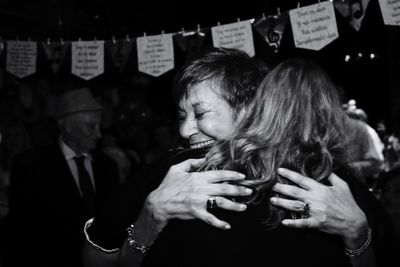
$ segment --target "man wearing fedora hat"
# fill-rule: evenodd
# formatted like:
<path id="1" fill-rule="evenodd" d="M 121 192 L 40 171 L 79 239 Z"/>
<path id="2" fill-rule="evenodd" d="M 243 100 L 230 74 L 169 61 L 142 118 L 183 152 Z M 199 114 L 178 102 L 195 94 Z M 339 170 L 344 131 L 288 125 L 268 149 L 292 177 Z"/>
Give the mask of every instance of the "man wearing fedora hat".
<path id="1" fill-rule="evenodd" d="M 12 171 L 10 196 L 11 248 L 7 262 L 10 266 L 82 266 L 81 250 L 84 243 L 84 235 L 82 230 L 85 222 L 92 217 L 96 209 L 106 197 L 118 181 L 118 171 L 116 163 L 105 155 L 93 151 L 101 136 L 102 106 L 97 102 L 88 88 L 83 88 L 65 92 L 59 98 L 53 115 L 57 119 L 60 135 L 57 142 L 48 146 L 31 150 L 23 154 L 16 159 Z"/>

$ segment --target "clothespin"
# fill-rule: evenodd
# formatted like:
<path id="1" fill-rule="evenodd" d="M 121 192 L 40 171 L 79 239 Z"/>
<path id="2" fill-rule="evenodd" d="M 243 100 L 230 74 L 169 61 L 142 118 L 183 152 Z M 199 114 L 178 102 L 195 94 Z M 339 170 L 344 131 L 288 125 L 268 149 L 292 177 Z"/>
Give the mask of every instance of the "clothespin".
<path id="1" fill-rule="evenodd" d="M 60 38 L 60 41 L 61 45 L 64 45 L 64 41 L 63 38 Z"/>
<path id="2" fill-rule="evenodd" d="M 221 26 L 220 22 L 218 20 L 217 25 L 220 26 Z"/>
<path id="3" fill-rule="evenodd" d="M 126 36 L 126 41 L 129 42 L 130 42 L 130 38 L 128 33 Z"/>
<path id="4" fill-rule="evenodd" d="M 280 16 L 281 15 L 280 8 L 281 7 L 277 7 L 277 15 Z"/>
<path id="5" fill-rule="evenodd" d="M 79 36 L 78 41 L 79 42 L 81 42 L 81 38 Z"/>
<path id="6" fill-rule="evenodd" d="M 266 18 L 266 16 L 264 12 L 262 14 L 262 19 L 265 20 Z"/>
<path id="7" fill-rule="evenodd" d="M 298 2 L 297 5 L 297 9 L 300 8 L 300 2 Z"/>
<path id="8" fill-rule="evenodd" d="M 197 34 L 201 36 L 205 36 L 205 32 L 204 34 L 201 30 L 201 28 L 200 24 L 197 24 Z"/>
<path id="9" fill-rule="evenodd" d="M 184 35 L 185 31 L 184 27 L 181 27 L 181 34 Z"/>
<path id="10" fill-rule="evenodd" d="M 51 45 L 50 38 L 47 38 L 47 44 L 49 47 L 50 43 Z"/>
<path id="11" fill-rule="evenodd" d="M 113 44 L 116 44 L 116 40 L 114 35 L 113 34 L 112 39 Z"/>
<path id="12" fill-rule="evenodd" d="M 145 31 L 143 34 L 143 37 L 146 37 L 147 35 Z"/>
<path id="13" fill-rule="evenodd" d="M 97 37 L 94 37 L 94 43 L 97 43 Z"/>
<path id="14" fill-rule="evenodd" d="M 163 31 L 162 29 L 161 34 L 164 35 L 165 33 L 164 29 Z"/>
<path id="15" fill-rule="evenodd" d="M 240 22 L 240 18 L 238 16 L 237 21 L 238 22 Z"/>

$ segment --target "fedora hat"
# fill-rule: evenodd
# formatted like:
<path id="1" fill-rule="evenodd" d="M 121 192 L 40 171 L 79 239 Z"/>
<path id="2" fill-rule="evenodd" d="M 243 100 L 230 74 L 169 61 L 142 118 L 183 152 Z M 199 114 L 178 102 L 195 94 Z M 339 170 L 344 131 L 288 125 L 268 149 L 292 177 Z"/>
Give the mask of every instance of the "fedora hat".
<path id="1" fill-rule="evenodd" d="M 90 111 L 102 111 L 103 107 L 97 102 L 91 92 L 88 88 L 77 89 L 68 91 L 59 96 L 55 110 L 54 118 L 61 118 L 74 113 Z"/>

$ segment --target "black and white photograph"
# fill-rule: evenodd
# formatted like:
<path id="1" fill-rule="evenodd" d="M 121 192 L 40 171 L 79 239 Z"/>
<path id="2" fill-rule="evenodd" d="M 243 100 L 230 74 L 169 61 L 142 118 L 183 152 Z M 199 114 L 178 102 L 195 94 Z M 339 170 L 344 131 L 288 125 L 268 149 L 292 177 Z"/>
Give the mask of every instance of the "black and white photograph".
<path id="1" fill-rule="evenodd" d="M 250 267 L 254 266 L 289 267 L 400 267 L 400 0 L 265 0 L 261 1 L 105 0 L 0 0 L 0 267 Z"/>

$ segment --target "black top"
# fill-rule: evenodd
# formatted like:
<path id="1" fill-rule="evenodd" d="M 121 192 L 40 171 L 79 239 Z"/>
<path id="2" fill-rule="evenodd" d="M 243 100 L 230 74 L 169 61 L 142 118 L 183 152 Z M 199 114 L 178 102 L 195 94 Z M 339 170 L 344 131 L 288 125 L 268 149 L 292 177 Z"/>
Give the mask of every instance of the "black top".
<path id="1" fill-rule="evenodd" d="M 282 226 L 277 227 L 273 230 L 268 230 L 262 222 L 265 213 L 268 205 L 264 204 L 249 206 L 245 212 L 238 213 L 220 210 L 215 211 L 216 216 L 230 223 L 233 229 L 228 230 L 219 230 L 199 220 L 184 221 L 174 220 L 170 222 L 153 245 L 143 263 L 144 266 L 252 266 L 260 262 L 282 266 L 348 266 L 349 262 L 344 253 L 344 246 L 340 237 L 331 235 L 311 229 L 293 229 Z M 120 188 L 109 201 L 107 207 L 97 215 L 89 231 L 90 236 L 95 243 L 107 248 L 121 247 L 126 237 L 126 228 L 135 221 L 148 194 L 158 187 L 171 165 L 178 163 L 189 158 L 198 158 L 203 156 L 207 150 L 179 150 L 170 152 L 163 158 L 137 173 L 132 181 Z M 349 176 L 347 172 L 341 172 L 337 175 L 347 182 L 357 203 L 366 215 L 373 234 L 372 245 L 374 249 L 379 266 L 400 266 L 397 258 L 400 253 L 397 239 L 394 235 L 392 226 L 389 222 L 380 204 L 364 185 Z"/>
<path id="2" fill-rule="evenodd" d="M 170 222 L 153 245 L 144 260 L 142 266 L 260 266 L 264 264 L 268 266 L 291 267 L 295 266 L 320 267 L 326 267 L 351 266 L 343 248 L 343 243 L 340 237 L 323 233 L 315 230 L 294 229 L 281 226 L 269 231 L 262 223 L 262 216 L 268 208 L 264 205 L 250 206 L 244 213 L 238 213 L 220 210 L 216 212 L 218 217 L 231 223 L 232 228 L 228 230 L 220 230 L 198 220 L 186 221 L 177 220 Z"/>

